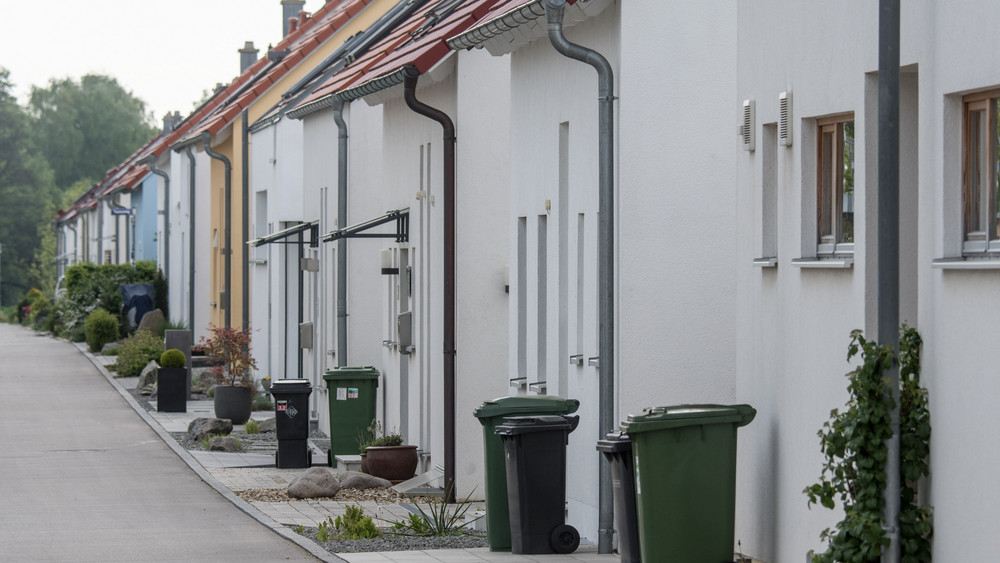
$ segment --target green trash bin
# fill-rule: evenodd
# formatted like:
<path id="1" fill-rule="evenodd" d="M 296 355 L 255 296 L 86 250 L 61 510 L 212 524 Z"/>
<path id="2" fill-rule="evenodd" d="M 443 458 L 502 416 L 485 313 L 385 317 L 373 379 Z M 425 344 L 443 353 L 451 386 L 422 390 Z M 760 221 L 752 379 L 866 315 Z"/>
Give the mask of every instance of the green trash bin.
<path id="1" fill-rule="evenodd" d="M 344 367 L 330 368 L 323 376 L 328 390 L 330 417 L 330 435 L 331 445 L 329 453 L 330 464 L 335 464 L 334 455 L 356 455 L 360 453 L 358 439 L 372 423 L 376 416 L 376 390 L 378 386 L 379 371 L 372 366 L 358 367 Z"/>
<path id="2" fill-rule="evenodd" d="M 495 427 L 503 423 L 503 418 L 508 416 L 547 415 L 560 415 L 575 413 L 579 406 L 579 400 L 548 396 L 507 396 L 484 402 L 473 413 L 479 420 L 483 428 L 484 444 L 484 459 L 487 538 L 491 551 L 511 551 L 511 543 L 508 494 L 506 475 L 505 450 L 501 437 L 495 434 Z"/>
<path id="3" fill-rule="evenodd" d="M 679 405 L 645 409 L 641 415 L 629 415 L 621 425 L 632 440 L 640 550 L 643 561 L 673 561 L 683 563 L 732 563 L 734 554 L 735 484 L 737 429 L 753 421 L 756 410 L 748 405 Z"/>

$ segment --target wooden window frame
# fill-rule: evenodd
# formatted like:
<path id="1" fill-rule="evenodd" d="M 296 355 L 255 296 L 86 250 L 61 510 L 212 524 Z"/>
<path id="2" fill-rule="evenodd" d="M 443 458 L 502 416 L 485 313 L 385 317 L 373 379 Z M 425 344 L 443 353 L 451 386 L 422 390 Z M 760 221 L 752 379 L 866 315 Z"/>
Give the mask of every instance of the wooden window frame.
<path id="1" fill-rule="evenodd" d="M 855 122 L 853 112 L 817 119 L 817 140 L 816 144 L 817 158 L 816 195 L 816 238 L 818 255 L 828 255 L 854 253 L 854 231 L 852 222 L 850 237 L 846 236 L 842 223 L 844 192 L 844 169 L 843 165 L 845 140 L 844 131 L 844 124 Z M 827 142 L 827 134 L 832 141 L 832 148 Z M 832 163 L 827 156 L 832 152 Z"/>
<path id="2" fill-rule="evenodd" d="M 1000 251 L 1000 222 L 997 217 L 998 203 L 998 144 L 998 109 L 1000 105 L 1000 88 L 963 96 L 962 163 L 962 255 L 973 255 Z M 985 119 L 973 119 L 973 113 L 984 112 Z M 973 127 L 974 122 L 986 127 Z"/>

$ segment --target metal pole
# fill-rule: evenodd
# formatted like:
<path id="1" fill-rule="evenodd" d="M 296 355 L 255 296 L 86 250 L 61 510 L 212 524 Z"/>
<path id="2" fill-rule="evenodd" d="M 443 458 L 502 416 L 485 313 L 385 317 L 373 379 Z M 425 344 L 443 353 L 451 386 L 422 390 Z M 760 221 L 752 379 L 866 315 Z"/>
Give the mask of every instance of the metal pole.
<path id="1" fill-rule="evenodd" d="M 877 339 L 880 344 L 889 346 L 898 356 L 899 298 L 899 86 L 900 0 L 879 0 L 878 146 L 877 281 Z M 883 553 L 882 561 L 888 563 L 900 562 L 899 516 L 901 497 L 899 426 L 899 367 L 894 363 L 886 373 L 889 383 L 889 398 L 892 404 L 891 415 L 892 436 L 887 440 L 886 487 L 884 493 L 883 523 L 891 544 Z"/>

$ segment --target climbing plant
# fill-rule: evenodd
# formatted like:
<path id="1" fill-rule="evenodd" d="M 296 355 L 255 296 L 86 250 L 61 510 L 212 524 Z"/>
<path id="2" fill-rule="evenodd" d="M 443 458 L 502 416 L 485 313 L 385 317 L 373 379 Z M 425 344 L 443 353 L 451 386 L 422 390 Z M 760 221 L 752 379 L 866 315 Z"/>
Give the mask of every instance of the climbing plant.
<path id="1" fill-rule="evenodd" d="M 814 563 L 877 561 L 889 541 L 882 523 L 883 494 L 886 484 L 887 439 L 891 436 L 890 413 L 893 405 L 885 372 L 898 360 L 900 375 L 900 472 L 901 480 L 900 541 L 903 563 L 930 562 L 931 508 L 920 505 L 916 492 L 916 481 L 929 474 L 928 460 L 931 429 L 926 390 L 919 383 L 921 339 L 916 330 L 904 324 L 901 330 L 899 358 L 895 358 L 890 348 L 865 338 L 860 330 L 852 331 L 848 354 L 849 361 L 860 353 L 862 363 L 848 374 L 849 400 L 843 411 L 835 409 L 819 433 L 821 448 L 825 458 L 820 480 L 804 490 L 810 506 L 817 503 L 833 510 L 838 501 L 843 505 L 844 517 L 833 529 L 826 529 L 819 535 L 827 544 L 826 552 L 812 556 Z"/>

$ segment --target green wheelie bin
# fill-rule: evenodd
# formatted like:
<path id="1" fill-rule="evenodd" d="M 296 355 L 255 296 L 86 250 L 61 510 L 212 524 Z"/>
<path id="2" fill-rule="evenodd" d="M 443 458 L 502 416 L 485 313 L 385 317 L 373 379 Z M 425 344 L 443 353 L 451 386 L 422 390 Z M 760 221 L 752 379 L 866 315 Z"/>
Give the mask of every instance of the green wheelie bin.
<path id="1" fill-rule="evenodd" d="M 360 453 L 358 439 L 372 423 L 376 416 L 376 390 L 378 386 L 379 373 L 377 369 L 371 366 L 359 367 L 342 366 L 327 370 L 323 375 L 328 391 L 330 415 L 330 435 L 331 444 L 329 455 L 331 466 L 335 465 L 335 455 L 356 455 Z"/>
<path id="2" fill-rule="evenodd" d="M 549 415 L 562 415 L 575 413 L 579 406 L 579 400 L 548 396 L 509 396 L 483 402 L 473 413 L 479 420 L 483 428 L 484 444 L 484 459 L 487 538 L 491 551 L 511 551 L 511 537 L 509 507 L 504 446 L 500 436 L 495 434 L 495 427 L 503 423 L 503 418 L 508 416 Z"/>
<path id="3" fill-rule="evenodd" d="M 643 561 L 673 561 L 681 563 L 720 563 L 733 561 L 734 537 L 737 429 L 753 421 L 756 410 L 748 405 L 722 405 L 700 404 L 647 408 L 639 415 L 629 415 L 621 425 L 632 441 L 640 551 Z"/>

